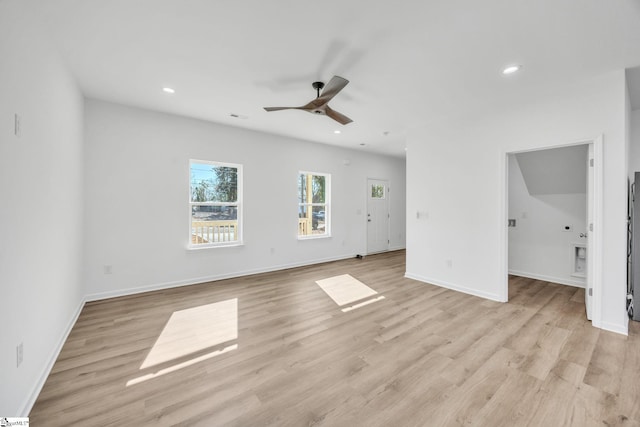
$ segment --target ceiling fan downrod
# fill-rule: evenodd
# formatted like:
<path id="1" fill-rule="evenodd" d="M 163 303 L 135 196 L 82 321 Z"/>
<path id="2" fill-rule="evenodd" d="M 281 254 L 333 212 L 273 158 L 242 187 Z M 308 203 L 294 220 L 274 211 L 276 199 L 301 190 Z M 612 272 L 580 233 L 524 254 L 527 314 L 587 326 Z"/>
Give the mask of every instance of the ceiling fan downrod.
<path id="1" fill-rule="evenodd" d="M 320 81 L 317 81 L 312 83 L 312 87 L 317 90 L 317 98 L 321 97 L 320 96 L 320 92 L 323 88 L 324 87 L 324 83 Z"/>

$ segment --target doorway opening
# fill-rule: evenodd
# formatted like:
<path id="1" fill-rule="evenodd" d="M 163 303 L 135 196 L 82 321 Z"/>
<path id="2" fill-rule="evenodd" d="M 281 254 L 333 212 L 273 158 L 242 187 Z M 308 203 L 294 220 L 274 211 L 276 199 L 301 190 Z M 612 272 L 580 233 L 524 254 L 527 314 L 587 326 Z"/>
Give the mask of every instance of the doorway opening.
<path id="1" fill-rule="evenodd" d="M 383 252 L 389 250 L 390 238 L 389 185 L 387 180 L 381 179 L 373 179 L 369 178 L 367 181 L 367 254 Z"/>
<path id="2" fill-rule="evenodd" d="M 506 153 L 505 168 L 504 230 L 505 263 L 503 300 L 508 301 L 509 275 L 522 277 L 584 288 L 586 317 L 597 327 L 600 323 L 600 263 L 601 231 L 599 225 L 602 206 L 602 138 L 561 146 Z"/>

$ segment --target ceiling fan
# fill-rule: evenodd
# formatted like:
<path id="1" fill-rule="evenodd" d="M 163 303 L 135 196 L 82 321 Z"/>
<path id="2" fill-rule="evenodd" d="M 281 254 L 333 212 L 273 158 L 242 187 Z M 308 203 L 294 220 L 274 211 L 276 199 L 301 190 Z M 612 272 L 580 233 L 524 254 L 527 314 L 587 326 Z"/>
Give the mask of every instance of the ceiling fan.
<path id="1" fill-rule="evenodd" d="M 324 83 L 319 81 L 311 83 L 313 87 L 317 92 L 317 98 L 303 106 L 299 107 L 263 107 L 267 111 L 274 111 L 290 109 L 296 109 L 310 112 L 310 113 L 329 116 L 331 118 L 344 125 L 352 122 L 352 120 L 346 116 L 330 108 L 328 102 L 344 88 L 349 82 L 349 81 L 339 76 L 334 76 L 325 87 Z M 319 92 L 324 88 L 322 94 Z"/>

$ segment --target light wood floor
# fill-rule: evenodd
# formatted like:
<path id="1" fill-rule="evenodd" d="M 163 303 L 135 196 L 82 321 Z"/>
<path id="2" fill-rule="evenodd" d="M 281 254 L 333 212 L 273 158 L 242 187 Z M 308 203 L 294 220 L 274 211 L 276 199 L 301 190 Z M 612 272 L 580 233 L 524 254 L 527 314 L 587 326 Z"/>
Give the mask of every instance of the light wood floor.
<path id="1" fill-rule="evenodd" d="M 331 426 L 589 426 L 640 425 L 640 328 L 633 321 L 629 338 L 593 328 L 585 318 L 582 289 L 519 278 L 510 278 L 509 303 L 500 304 L 404 278 L 404 251 L 374 256 L 119 298 L 87 304 L 73 329 L 30 415 L 33 426 L 177 425 L 284 426 L 326 425 Z M 237 299 L 237 335 L 226 336 L 227 341 L 141 369 L 173 313 L 192 313 L 189 309 L 225 301 Z M 385 299 L 345 313 L 315 284 L 316 280 L 347 273 L 379 292 Z M 188 351 L 199 339 L 175 337 L 175 348 Z"/>

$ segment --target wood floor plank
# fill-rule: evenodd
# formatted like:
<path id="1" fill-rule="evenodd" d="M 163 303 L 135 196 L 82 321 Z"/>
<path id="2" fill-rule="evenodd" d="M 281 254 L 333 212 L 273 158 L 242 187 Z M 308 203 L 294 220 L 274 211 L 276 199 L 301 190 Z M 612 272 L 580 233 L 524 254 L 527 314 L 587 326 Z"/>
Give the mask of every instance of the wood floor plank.
<path id="1" fill-rule="evenodd" d="M 86 303 L 30 414 L 32 425 L 133 426 L 219 426 L 345 426 L 491 426 L 538 425 L 543 426 L 640 425 L 640 326 L 632 322 L 629 338 L 594 329 L 584 315 L 584 290 L 516 276 L 509 276 L 509 303 L 498 303 L 405 278 L 404 250 L 377 255 Z M 174 314 L 237 298 L 237 335 L 214 330 L 226 323 L 200 319 L 197 324 L 204 332 L 187 338 L 174 330 L 169 338 L 163 335 Z M 318 280 L 348 273 L 385 298 L 346 313 L 314 283 Z M 162 358 L 155 366 L 143 365 L 162 335 Z M 212 337 L 226 337 L 224 342 L 206 341 Z"/>
<path id="2" fill-rule="evenodd" d="M 559 355 L 560 358 L 580 365 L 587 369 L 591 359 L 600 334 L 600 330 L 592 327 L 590 322 L 584 322 L 570 329 L 571 333 L 561 351 Z"/>
<path id="3" fill-rule="evenodd" d="M 447 404 L 442 406 L 432 414 L 432 419 L 439 425 L 464 426 L 473 424 L 480 411 L 490 400 L 508 377 L 511 370 L 516 369 L 525 357 L 504 347 L 500 347 L 476 370 L 467 372 L 467 376 L 448 396 Z M 449 377 L 448 370 L 443 372 L 441 376 Z"/>
<path id="4" fill-rule="evenodd" d="M 486 405 L 482 407 L 474 419 L 473 426 L 515 426 L 526 425 L 525 421 L 530 417 L 534 417 L 539 408 L 540 398 L 540 390 L 543 382 L 518 370 L 510 370 L 506 378 L 499 388 L 491 397 Z"/>
<path id="5" fill-rule="evenodd" d="M 615 395 L 618 394 L 623 375 L 621 375 L 624 365 L 624 361 L 626 353 L 627 339 L 619 335 L 609 332 L 604 331 L 600 333 L 584 378 L 585 383 L 593 386 Z"/>

